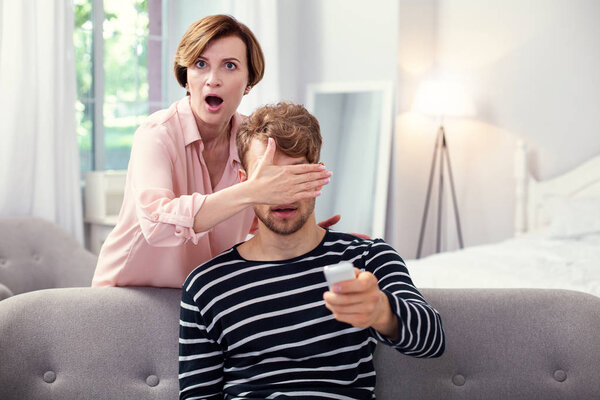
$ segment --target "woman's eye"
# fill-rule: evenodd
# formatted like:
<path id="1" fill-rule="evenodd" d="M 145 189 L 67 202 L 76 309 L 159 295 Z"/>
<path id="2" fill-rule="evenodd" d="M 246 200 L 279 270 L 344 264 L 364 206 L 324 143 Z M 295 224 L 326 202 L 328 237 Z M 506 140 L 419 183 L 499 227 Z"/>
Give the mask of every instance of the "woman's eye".
<path id="1" fill-rule="evenodd" d="M 204 68 L 206 66 L 206 62 L 202 60 L 198 60 L 195 64 L 196 67 L 199 68 Z"/>
<path id="2" fill-rule="evenodd" d="M 227 62 L 225 65 L 226 69 L 230 69 L 232 70 L 236 68 L 236 64 L 232 62 Z"/>

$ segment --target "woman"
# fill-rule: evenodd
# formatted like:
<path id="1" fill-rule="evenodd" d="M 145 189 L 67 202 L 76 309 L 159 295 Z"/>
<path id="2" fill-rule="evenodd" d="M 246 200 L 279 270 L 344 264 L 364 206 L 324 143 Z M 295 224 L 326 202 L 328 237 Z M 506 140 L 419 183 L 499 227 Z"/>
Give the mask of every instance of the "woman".
<path id="1" fill-rule="evenodd" d="M 236 112 L 242 99 L 264 76 L 264 59 L 260 45 L 250 30 L 230 16 L 216 15 L 200 19 L 189 27 L 178 46 L 175 58 L 175 76 L 188 95 L 166 109 L 153 114 L 135 132 L 128 170 L 123 204 L 116 226 L 102 246 L 92 286 L 151 286 L 180 288 L 190 271 L 205 261 L 246 238 L 254 217 L 252 204 L 288 204 L 301 199 L 316 197 L 331 175 L 323 166 L 311 164 L 282 167 L 271 165 L 275 147 L 270 145 L 255 173 L 245 183 L 238 183 L 237 172 L 241 166 L 235 143 L 235 132 L 244 117 Z"/>

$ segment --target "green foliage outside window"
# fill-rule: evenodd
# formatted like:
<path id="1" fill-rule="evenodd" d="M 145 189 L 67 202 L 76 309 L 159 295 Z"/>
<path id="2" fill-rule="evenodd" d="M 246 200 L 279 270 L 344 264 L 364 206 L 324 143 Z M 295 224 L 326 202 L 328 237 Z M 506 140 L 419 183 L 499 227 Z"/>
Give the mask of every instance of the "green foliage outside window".
<path id="1" fill-rule="evenodd" d="M 75 25 L 74 34 L 78 99 L 76 107 L 77 113 L 77 131 L 82 171 L 93 169 L 92 165 L 94 124 L 103 124 L 105 169 L 126 169 L 133 135 L 143 118 L 148 115 L 148 81 L 147 58 L 148 19 L 147 0 L 104 0 L 104 20 L 102 29 L 104 51 L 102 56 L 98 57 L 93 54 L 93 35 L 92 0 L 74 0 Z M 94 121 L 95 90 L 103 90 L 104 104 L 100 105 L 103 111 L 103 121 Z M 93 62 L 103 61 L 104 75 L 102 88 L 93 85 Z"/>

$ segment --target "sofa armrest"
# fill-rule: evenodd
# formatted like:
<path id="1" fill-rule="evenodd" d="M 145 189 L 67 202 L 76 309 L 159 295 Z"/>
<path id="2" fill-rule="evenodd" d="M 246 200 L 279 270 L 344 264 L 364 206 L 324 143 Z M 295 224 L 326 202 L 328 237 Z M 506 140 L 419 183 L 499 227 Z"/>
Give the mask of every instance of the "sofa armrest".
<path id="1" fill-rule="evenodd" d="M 97 261 L 97 257 L 88 251 L 68 233 L 63 228 L 52 222 L 36 217 L 0 217 L 0 282 L 11 290 L 14 295 L 36 290 L 52 288 L 90 286 Z"/>

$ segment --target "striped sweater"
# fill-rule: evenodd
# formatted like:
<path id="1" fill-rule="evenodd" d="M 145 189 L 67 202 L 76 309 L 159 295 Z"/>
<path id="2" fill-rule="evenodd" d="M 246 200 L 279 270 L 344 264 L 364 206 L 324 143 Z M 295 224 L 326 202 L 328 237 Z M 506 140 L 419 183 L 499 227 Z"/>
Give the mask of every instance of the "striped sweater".
<path id="1" fill-rule="evenodd" d="M 235 246 L 197 268 L 188 277 L 183 286 L 180 317 L 179 366 L 180 399 L 271 399 L 280 397 L 310 399 L 374 399 L 375 374 L 372 357 L 377 341 L 394 347 L 402 353 L 416 357 L 438 357 L 444 352 L 444 335 L 439 314 L 425 300 L 413 284 L 403 261 L 393 248 L 380 239 L 367 240 L 328 230 L 321 243 L 309 253 L 292 259 L 272 262 L 244 260 Z M 328 290 L 323 272 L 324 266 L 350 260 L 357 268 L 372 272 L 378 280 L 379 287 L 387 295 L 393 312 L 399 317 L 398 341 L 392 342 L 372 329 L 360 329 L 336 320 L 324 304 L 323 293 Z"/>

